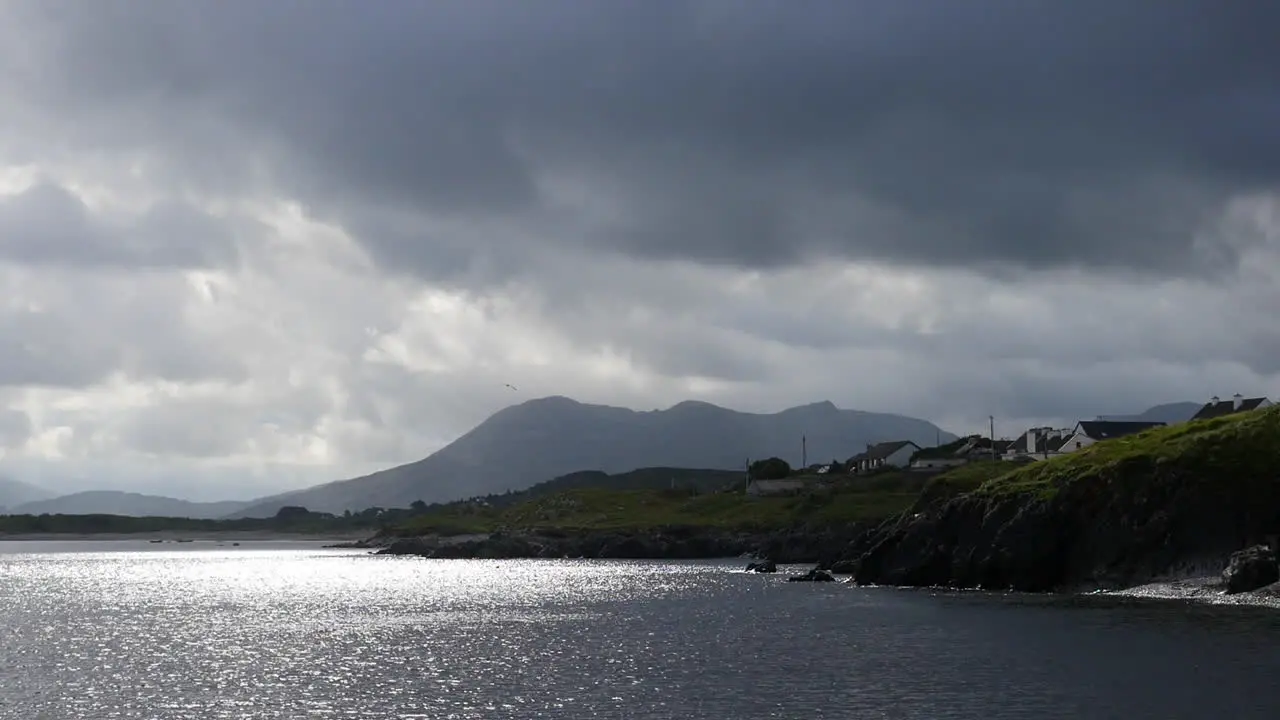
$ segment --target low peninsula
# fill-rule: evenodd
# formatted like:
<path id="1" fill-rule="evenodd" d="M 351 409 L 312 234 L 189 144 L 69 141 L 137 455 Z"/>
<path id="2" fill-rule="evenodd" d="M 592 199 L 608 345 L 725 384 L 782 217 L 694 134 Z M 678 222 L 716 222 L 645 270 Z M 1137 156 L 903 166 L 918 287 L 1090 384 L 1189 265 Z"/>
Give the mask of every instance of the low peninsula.
<path id="1" fill-rule="evenodd" d="M 934 475 L 894 470 L 835 480 L 787 497 L 748 497 L 739 486 L 718 491 L 573 489 L 500 507 L 469 502 L 435 508 L 360 543 L 384 553 L 443 558 L 591 557 L 606 558 L 684 558 L 747 555 L 780 563 L 810 562 L 851 575 L 857 583 L 1046 592 L 1114 590 L 1165 579 L 1220 575 L 1236 552 L 1251 548 L 1266 568 L 1275 564 L 1274 547 L 1280 534 L 1280 407 L 1148 430 L 1050 459 L 1022 464 L 995 461 L 977 462 Z"/>

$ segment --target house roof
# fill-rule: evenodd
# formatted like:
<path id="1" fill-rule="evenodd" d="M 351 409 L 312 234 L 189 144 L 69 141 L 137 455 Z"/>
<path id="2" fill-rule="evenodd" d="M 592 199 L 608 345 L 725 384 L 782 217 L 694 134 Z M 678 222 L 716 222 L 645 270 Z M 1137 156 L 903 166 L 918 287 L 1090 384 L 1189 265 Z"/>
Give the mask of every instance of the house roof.
<path id="1" fill-rule="evenodd" d="M 1049 427 L 1038 427 L 1029 429 L 1008 444 L 1007 449 L 1017 452 L 1027 452 L 1027 434 L 1033 431 L 1037 432 L 1034 453 L 1052 453 L 1058 451 L 1066 442 L 1072 431 Z"/>
<path id="2" fill-rule="evenodd" d="M 906 440 L 899 440 L 879 443 L 870 447 L 862 456 L 866 459 L 872 460 L 885 459 L 904 447 L 909 445 L 919 449 L 912 441 Z"/>
<path id="3" fill-rule="evenodd" d="M 1165 426 L 1164 422 L 1112 421 L 1079 421 L 1075 432 L 1081 433 L 1088 437 L 1098 441 L 1122 437 L 1138 433 L 1152 428 Z"/>
<path id="4" fill-rule="evenodd" d="M 950 456 L 963 458 L 967 457 L 991 455 L 993 442 L 989 437 L 973 435 L 963 439 L 963 443 L 952 452 Z M 994 441 L 996 455 L 1002 454 L 1010 445 L 1012 441 L 1003 439 Z"/>
<path id="5" fill-rule="evenodd" d="M 1206 419 L 1224 416 L 1237 412 L 1242 412 L 1256 409 L 1268 400 L 1264 397 L 1243 399 L 1239 410 L 1234 409 L 1234 400 L 1230 398 L 1216 402 L 1207 403 L 1190 419 L 1195 420 Z"/>
<path id="6" fill-rule="evenodd" d="M 965 447 L 970 440 L 968 437 L 962 437 L 945 444 L 921 449 L 912 455 L 912 460 L 956 457 L 958 451 Z"/>

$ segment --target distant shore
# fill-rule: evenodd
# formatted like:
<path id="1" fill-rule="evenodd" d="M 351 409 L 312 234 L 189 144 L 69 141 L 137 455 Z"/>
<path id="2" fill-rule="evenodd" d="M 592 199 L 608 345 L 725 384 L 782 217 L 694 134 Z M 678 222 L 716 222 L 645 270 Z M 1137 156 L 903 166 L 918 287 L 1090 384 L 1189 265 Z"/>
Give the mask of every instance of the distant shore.
<path id="1" fill-rule="evenodd" d="M 26 533 L 0 534 L 0 542 L 11 541 L 89 541 L 158 540 L 173 542 L 181 540 L 195 542 L 271 541 L 322 541 L 345 542 L 367 538 L 371 533 L 368 529 L 312 533 L 295 533 L 265 530 L 162 531 L 131 533 Z"/>

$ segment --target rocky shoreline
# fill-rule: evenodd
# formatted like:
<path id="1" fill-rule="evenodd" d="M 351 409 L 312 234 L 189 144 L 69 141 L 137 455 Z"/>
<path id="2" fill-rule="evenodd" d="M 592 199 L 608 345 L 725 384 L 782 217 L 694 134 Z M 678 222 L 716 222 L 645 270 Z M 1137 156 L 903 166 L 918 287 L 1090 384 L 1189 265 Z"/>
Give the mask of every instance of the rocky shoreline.
<path id="1" fill-rule="evenodd" d="M 1001 532 L 984 533 L 980 523 L 963 546 L 943 523 L 949 512 L 967 513 L 963 502 L 946 512 L 913 513 L 872 528 L 801 529 L 766 533 L 748 533 L 689 527 L 672 527 L 649 531 L 532 531 L 452 536 L 376 537 L 330 546 L 371 549 L 376 555 L 411 556 L 439 559 L 639 559 L 676 560 L 742 558 L 757 561 L 746 565 L 747 572 L 776 572 L 778 564 L 814 564 L 810 573 L 790 580 L 825 582 L 840 574 L 861 585 L 961 588 L 1033 592 L 1100 592 L 1196 599 L 1238 594 L 1250 602 L 1280 599 L 1280 562 L 1275 548 L 1259 545 L 1195 562 L 1170 562 L 1157 574 L 1154 559 L 1124 563 L 1128 584 L 1115 575 L 1105 584 L 1097 579 L 1106 576 L 1098 571 L 1073 583 L 1063 579 L 1073 566 L 1062 562 L 1071 555 L 1048 555 L 1045 540 L 1025 536 L 1024 556 L 1010 554 Z M 983 516 L 988 523 L 1010 522 L 998 509 Z M 1152 568 L 1153 574 L 1144 576 L 1131 570 L 1134 566 Z M 1037 566 L 1033 561 L 1052 557 L 1057 564 Z M 968 550 L 957 563 L 956 547 Z M 1067 549 L 1062 545 L 1048 544 L 1048 548 Z"/>
<path id="2" fill-rule="evenodd" d="M 1109 592 L 1192 577 L 1220 576 L 1223 594 L 1258 592 L 1280 581 L 1280 483 L 1267 467 L 1226 480 L 1185 467 L 1139 459 L 1070 481 L 1005 491 L 975 491 L 957 495 L 925 494 L 911 510 L 874 526 L 804 527 L 768 532 L 744 532 L 694 526 L 672 526 L 643 530 L 526 529 L 456 537 L 378 537 L 354 546 L 372 548 L 379 554 L 447 558 L 513 559 L 518 558 L 696 559 L 741 557 L 781 564 L 811 563 L 817 569 L 851 576 L 856 584 L 1057 593 Z"/>
<path id="3" fill-rule="evenodd" d="M 1280 483 L 1264 482 L 1226 492 L 1199 478 L 1159 477 L 1123 488 L 1100 481 L 1066 486 L 1051 495 L 970 493 L 904 514 L 859 537 L 848 550 L 847 568 L 860 584 L 949 587 L 1032 592 L 1075 592 L 1114 591 L 1173 579 L 1222 574 L 1223 589 L 1231 593 L 1255 591 L 1276 581 L 1277 530 L 1280 526 Z"/>
<path id="4" fill-rule="evenodd" d="M 548 558 L 646 559 L 711 559 L 737 557 L 765 559 L 782 564 L 812 563 L 827 568 L 841 560 L 849 544 L 871 528 L 852 526 L 841 528 L 804 528 L 763 533 L 740 532 L 698 527 L 673 526 L 646 531 L 603 530 L 597 531 L 534 530 L 458 536 L 420 536 L 410 537 L 378 536 L 365 540 L 339 544 L 334 547 L 367 548 L 380 555 L 404 555 L 443 559 L 525 559 Z"/>

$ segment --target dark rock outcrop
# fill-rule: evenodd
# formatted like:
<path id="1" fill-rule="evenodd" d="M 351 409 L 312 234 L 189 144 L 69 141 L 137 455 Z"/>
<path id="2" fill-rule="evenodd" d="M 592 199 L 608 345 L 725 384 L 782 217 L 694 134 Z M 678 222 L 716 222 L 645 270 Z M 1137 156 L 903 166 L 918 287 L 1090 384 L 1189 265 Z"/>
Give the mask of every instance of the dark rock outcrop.
<path id="1" fill-rule="evenodd" d="M 1277 554 L 1272 548 L 1265 545 L 1257 545 L 1232 553 L 1228 565 L 1222 573 L 1222 579 L 1227 593 L 1232 594 L 1257 590 L 1280 581 L 1280 564 L 1277 560 Z"/>
<path id="2" fill-rule="evenodd" d="M 758 538 L 754 550 L 756 557 L 771 559 L 780 564 L 815 563 L 822 567 L 827 568 L 845 557 L 845 549 L 866 530 L 860 526 L 851 525 L 846 527 L 826 528 L 798 528 L 773 532 Z"/>
<path id="3" fill-rule="evenodd" d="M 815 567 L 803 575 L 788 577 L 787 582 L 833 582 L 834 578 L 830 573 L 819 568 Z"/>
<path id="4" fill-rule="evenodd" d="M 1270 472 L 1225 481 L 1198 474 L 1192 475 L 1141 457 L 1105 468 L 1103 472 L 1054 487 L 1021 492 L 964 494 L 935 507 L 887 522 L 847 546 L 845 559 L 856 561 L 856 581 L 861 584 L 962 587 L 1033 592 L 1100 588 L 1114 589 L 1222 565 L 1231 553 L 1280 529 L 1280 481 Z"/>
<path id="5" fill-rule="evenodd" d="M 767 560 L 765 561 L 749 563 L 746 568 L 746 572 L 763 573 L 777 573 L 777 566 L 773 561 Z"/>
<path id="6" fill-rule="evenodd" d="M 841 560 L 832 564 L 829 569 L 830 573 L 851 575 L 856 573 L 860 562 L 856 560 Z"/>

